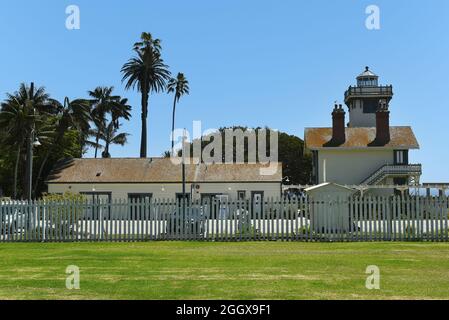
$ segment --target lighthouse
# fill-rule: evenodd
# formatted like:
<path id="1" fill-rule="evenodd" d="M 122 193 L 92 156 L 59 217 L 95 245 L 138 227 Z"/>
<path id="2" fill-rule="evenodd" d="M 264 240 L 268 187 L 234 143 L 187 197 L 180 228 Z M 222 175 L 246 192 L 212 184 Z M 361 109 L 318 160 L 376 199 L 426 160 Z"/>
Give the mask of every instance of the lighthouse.
<path id="1" fill-rule="evenodd" d="M 389 107 L 389 103 L 393 96 L 393 89 L 391 85 L 379 85 L 379 77 L 368 68 L 370 67 L 365 67 L 365 71 L 363 72 L 356 78 L 357 82 L 357 86 L 350 86 L 344 94 L 345 103 L 348 108 L 349 114 L 349 120 L 348 127 L 376 127 L 376 113 L 378 110 L 380 103 Z"/>

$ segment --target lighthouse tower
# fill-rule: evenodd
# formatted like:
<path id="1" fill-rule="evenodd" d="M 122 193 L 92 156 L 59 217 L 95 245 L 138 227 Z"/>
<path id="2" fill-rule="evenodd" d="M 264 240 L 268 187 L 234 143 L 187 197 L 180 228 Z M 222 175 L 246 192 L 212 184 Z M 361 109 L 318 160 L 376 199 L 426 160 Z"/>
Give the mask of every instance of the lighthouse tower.
<path id="1" fill-rule="evenodd" d="M 357 86 L 350 86 L 345 93 L 345 103 L 349 110 L 349 127 L 376 127 L 376 112 L 380 104 L 388 107 L 389 103 L 393 96 L 393 89 L 391 85 L 383 86 L 378 84 L 378 79 L 379 77 L 366 67 L 364 72 L 357 77 Z"/>

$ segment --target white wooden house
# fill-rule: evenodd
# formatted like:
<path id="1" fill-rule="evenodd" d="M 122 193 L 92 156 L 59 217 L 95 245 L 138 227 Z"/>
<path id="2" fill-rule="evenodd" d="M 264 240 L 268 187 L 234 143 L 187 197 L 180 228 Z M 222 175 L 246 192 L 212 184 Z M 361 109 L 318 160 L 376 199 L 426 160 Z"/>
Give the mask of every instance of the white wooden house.
<path id="1" fill-rule="evenodd" d="M 367 66 L 366 71 L 357 77 L 357 86 L 350 86 L 345 93 L 345 102 L 349 115 L 349 123 L 345 123 L 346 112 L 341 105 L 335 105 L 332 115 L 333 123 L 332 127 L 316 128 L 305 128 L 305 148 L 312 152 L 313 164 L 312 180 L 314 184 L 320 184 L 326 182 L 331 182 L 343 185 L 402 185 L 418 183 L 421 175 L 421 164 L 410 164 L 409 157 L 409 150 L 420 148 L 411 126 L 390 126 L 390 116 L 389 105 L 393 95 L 392 86 L 382 86 L 378 84 L 378 76 L 371 72 Z"/>

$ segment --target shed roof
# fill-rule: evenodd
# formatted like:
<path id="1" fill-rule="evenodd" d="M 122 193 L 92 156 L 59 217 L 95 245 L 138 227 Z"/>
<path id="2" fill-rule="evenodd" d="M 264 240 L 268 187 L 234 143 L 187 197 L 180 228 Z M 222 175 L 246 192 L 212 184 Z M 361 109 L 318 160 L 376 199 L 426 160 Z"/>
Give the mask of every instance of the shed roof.
<path id="1" fill-rule="evenodd" d="M 72 159 L 63 161 L 56 165 L 49 176 L 47 183 L 119 183 L 180 183 L 182 179 L 182 166 L 174 163 L 168 158 L 113 158 L 109 159 Z M 273 175 L 265 175 L 261 174 L 261 169 L 268 166 L 259 164 L 186 164 L 186 182 L 282 182 L 282 167 L 281 163 L 276 163 L 277 169 Z"/>
<path id="2" fill-rule="evenodd" d="M 331 197 L 340 196 L 343 194 L 348 195 L 352 195 L 358 192 L 359 191 L 342 185 L 330 182 L 326 182 L 305 189 L 305 192 L 311 196 L 327 197 Z"/>

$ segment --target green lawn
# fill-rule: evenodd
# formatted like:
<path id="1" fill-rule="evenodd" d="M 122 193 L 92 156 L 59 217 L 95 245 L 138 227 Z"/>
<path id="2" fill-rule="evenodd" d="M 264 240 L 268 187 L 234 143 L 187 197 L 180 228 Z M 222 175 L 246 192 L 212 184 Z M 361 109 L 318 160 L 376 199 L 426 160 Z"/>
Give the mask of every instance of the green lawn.
<path id="1" fill-rule="evenodd" d="M 218 243 L 154 242 L 150 243 L 15 244 L 0 244 L 0 299 L 249 299 L 406 299 L 449 298 L 449 244 L 441 243 L 430 244 L 420 243 L 284 243 L 280 242 Z M 68 265 L 77 265 L 81 272 L 81 289 L 72 291 L 65 288 L 65 270 Z M 381 272 L 381 290 L 366 290 L 365 285 L 366 276 L 365 271 L 368 265 L 377 265 Z"/>

